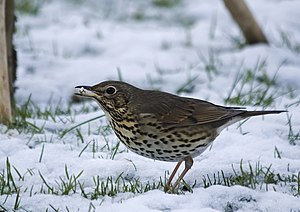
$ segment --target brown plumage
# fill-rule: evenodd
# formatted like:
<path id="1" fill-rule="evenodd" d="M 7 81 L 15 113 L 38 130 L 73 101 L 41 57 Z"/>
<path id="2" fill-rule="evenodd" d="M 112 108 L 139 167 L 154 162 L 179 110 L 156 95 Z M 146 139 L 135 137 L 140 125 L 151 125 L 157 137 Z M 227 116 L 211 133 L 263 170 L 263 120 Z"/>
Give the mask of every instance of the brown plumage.
<path id="1" fill-rule="evenodd" d="M 116 135 L 129 149 L 138 154 L 150 158 L 165 161 L 173 161 L 178 162 L 170 177 L 165 190 L 169 189 L 171 182 L 181 163 L 185 160 L 185 168 L 174 185 L 176 187 L 193 164 L 193 158 L 199 155 L 208 147 L 224 128 L 236 122 L 252 116 L 281 113 L 285 111 L 247 111 L 242 108 L 236 107 L 227 107 L 221 106 L 205 101 L 196 99 L 181 97 L 166 92 L 147 90 L 143 90 L 126 83 L 117 81 L 106 81 L 93 86 L 77 86 L 78 91 L 76 95 L 91 97 L 95 99 L 105 113 Z"/>

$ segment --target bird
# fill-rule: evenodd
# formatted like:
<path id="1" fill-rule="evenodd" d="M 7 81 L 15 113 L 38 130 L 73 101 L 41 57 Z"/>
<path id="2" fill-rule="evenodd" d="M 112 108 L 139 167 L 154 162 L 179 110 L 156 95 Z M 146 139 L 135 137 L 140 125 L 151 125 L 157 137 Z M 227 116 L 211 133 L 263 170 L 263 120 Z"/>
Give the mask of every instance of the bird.
<path id="1" fill-rule="evenodd" d="M 198 99 L 183 97 L 162 91 L 141 89 L 125 82 L 112 80 L 102 82 L 92 86 L 76 86 L 75 95 L 92 98 L 99 104 L 118 139 L 131 151 L 145 157 L 156 160 L 162 161 L 177 162 L 165 186 L 164 191 L 169 191 L 171 187 L 176 188 L 193 165 L 193 158 L 204 152 L 212 143 L 221 132 L 225 128 L 237 122 L 250 117 L 271 114 L 278 114 L 286 111 L 280 110 L 248 111 L 241 107 L 230 107 L 217 105 L 210 102 Z M 184 169 L 172 187 L 171 183 L 183 161 L 185 164 Z"/>

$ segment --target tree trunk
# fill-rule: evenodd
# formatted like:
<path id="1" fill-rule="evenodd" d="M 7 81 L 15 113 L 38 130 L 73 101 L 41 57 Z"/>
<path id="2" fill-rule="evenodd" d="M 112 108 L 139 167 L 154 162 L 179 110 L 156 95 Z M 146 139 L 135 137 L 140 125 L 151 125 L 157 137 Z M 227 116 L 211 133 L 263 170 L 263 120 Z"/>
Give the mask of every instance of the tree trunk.
<path id="1" fill-rule="evenodd" d="M 0 123 L 8 124 L 12 119 L 13 108 L 12 106 L 14 89 L 13 88 L 13 83 L 16 77 L 16 53 L 13 48 L 12 39 L 14 27 L 14 0 L 0 0 Z"/>
<path id="2" fill-rule="evenodd" d="M 264 43 L 268 43 L 268 41 L 266 37 L 256 21 L 254 17 L 244 1 L 245 0 L 224 0 L 224 3 L 227 8 L 231 14 L 231 15 L 235 21 L 239 26 L 243 33 L 247 43 L 250 44 Z"/>

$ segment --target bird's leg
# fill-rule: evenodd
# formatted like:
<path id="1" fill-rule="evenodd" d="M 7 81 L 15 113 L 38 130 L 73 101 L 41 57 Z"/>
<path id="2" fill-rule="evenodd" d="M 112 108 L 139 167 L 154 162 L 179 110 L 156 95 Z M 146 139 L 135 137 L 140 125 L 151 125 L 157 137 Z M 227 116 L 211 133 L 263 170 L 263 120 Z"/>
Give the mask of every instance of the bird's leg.
<path id="1" fill-rule="evenodd" d="M 183 161 L 184 160 L 180 160 L 176 165 L 173 171 L 172 172 L 172 173 L 169 178 L 164 190 L 166 192 L 170 189 L 171 183 L 174 177 L 180 166 Z"/>
<path id="2" fill-rule="evenodd" d="M 184 158 L 185 164 L 185 168 L 177 180 L 174 185 L 174 189 L 175 188 L 179 185 L 180 182 L 188 171 L 189 171 L 193 164 L 193 160 L 191 156 L 186 157 Z"/>
<path id="3" fill-rule="evenodd" d="M 185 168 L 179 177 L 176 181 L 174 185 L 174 188 L 178 186 L 180 182 L 192 166 L 193 164 L 193 160 L 191 156 L 189 156 L 184 158 L 185 164 Z M 169 179 L 165 188 L 165 192 L 167 192 L 170 188 L 171 182 L 175 175 L 178 169 L 183 161 L 184 160 L 182 160 L 178 162 L 171 175 Z"/>

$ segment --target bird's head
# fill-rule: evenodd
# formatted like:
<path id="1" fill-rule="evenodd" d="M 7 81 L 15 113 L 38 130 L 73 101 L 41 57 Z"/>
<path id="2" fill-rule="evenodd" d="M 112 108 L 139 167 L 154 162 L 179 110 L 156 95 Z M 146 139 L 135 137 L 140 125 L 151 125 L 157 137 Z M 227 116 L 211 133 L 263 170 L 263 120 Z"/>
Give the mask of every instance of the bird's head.
<path id="1" fill-rule="evenodd" d="M 123 82 L 117 81 L 105 81 L 98 84 L 91 86 L 76 86 L 75 88 L 76 90 L 75 95 L 83 96 L 86 97 L 90 97 L 97 101 L 97 102 L 105 112 L 107 112 L 111 115 L 115 115 L 111 113 L 124 113 L 127 109 L 128 104 L 132 98 L 132 94 L 139 89 L 133 86 Z"/>

